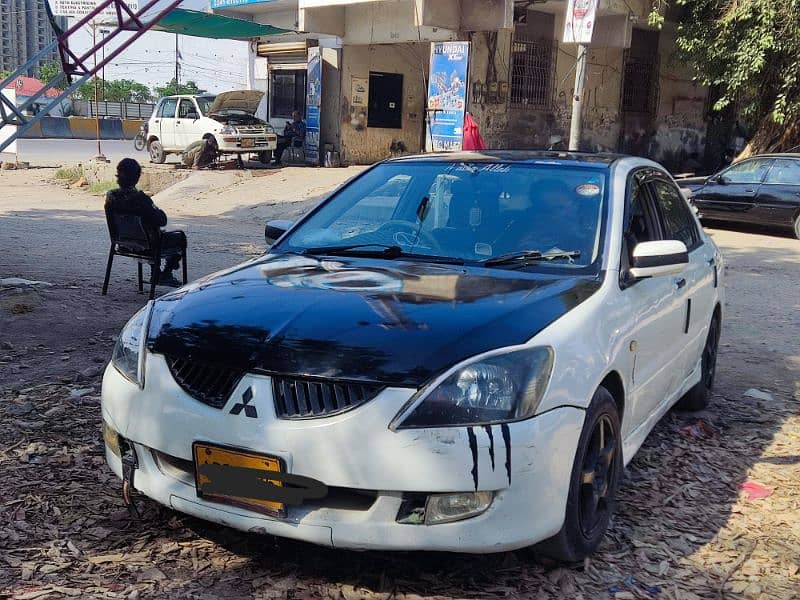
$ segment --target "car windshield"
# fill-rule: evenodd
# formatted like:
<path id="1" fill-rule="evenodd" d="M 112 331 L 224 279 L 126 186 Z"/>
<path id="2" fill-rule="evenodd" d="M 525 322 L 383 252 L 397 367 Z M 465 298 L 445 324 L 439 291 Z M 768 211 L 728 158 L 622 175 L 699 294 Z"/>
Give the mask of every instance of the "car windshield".
<path id="1" fill-rule="evenodd" d="M 215 99 L 215 96 L 202 96 L 196 98 L 200 110 L 203 115 L 207 115 L 210 107 L 213 103 Z"/>
<path id="2" fill-rule="evenodd" d="M 295 230 L 276 250 L 312 254 L 362 254 L 369 253 L 388 258 L 449 259 L 466 263 L 475 262 L 498 268 L 544 267 L 584 268 L 595 264 L 598 259 L 606 193 L 606 169 L 593 166 L 491 162 L 402 161 L 378 165 L 341 190 Z"/>

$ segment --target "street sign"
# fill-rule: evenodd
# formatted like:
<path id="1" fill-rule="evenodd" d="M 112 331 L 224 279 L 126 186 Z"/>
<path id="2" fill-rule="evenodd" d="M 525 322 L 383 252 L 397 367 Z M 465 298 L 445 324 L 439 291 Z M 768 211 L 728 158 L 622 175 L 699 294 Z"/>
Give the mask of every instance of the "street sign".
<path id="1" fill-rule="evenodd" d="M 598 0 L 568 0 L 566 11 L 563 42 L 566 43 L 589 44 L 591 40 L 596 18 Z"/>
<path id="2" fill-rule="evenodd" d="M 91 13 L 104 0 L 49 0 L 50 6 L 52 11 L 55 16 L 64 16 L 77 18 L 81 18 Z M 116 11 L 113 5 L 101 12 L 94 21 L 96 24 L 117 24 L 117 18 Z M 126 5 L 134 12 L 138 12 L 139 8 L 139 0 L 127 0 Z"/>

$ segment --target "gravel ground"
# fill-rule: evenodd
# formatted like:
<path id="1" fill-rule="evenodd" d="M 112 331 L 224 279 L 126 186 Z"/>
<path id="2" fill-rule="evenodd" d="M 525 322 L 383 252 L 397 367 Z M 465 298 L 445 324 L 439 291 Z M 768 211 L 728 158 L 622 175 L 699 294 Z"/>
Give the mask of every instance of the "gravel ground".
<path id="1" fill-rule="evenodd" d="M 100 198 L 51 183 L 52 169 L 0 173 L 0 277 L 21 277 L 53 284 L 41 287 L 0 286 L 0 598 L 110 597 L 115 598 L 445 598 L 797 598 L 800 587 L 800 332 L 800 241 L 761 231 L 710 230 L 726 255 L 728 296 L 716 388 L 711 407 L 700 414 L 669 413 L 626 470 L 617 515 L 601 549 L 582 565 L 559 565 L 545 561 L 528 550 L 485 556 L 420 553 L 356 553 L 241 533 L 190 518 L 140 498 L 141 519 L 131 516 L 122 505 L 119 483 L 105 466 L 98 432 L 100 371 L 110 354 L 113 337 L 145 298 L 135 293 L 133 263 L 121 261 L 115 269 L 109 297 L 99 296 L 108 241 Z M 174 223 L 189 231 L 192 279 L 258 253 L 263 247 L 263 222 L 270 217 L 298 215 L 356 170 L 281 169 L 254 176 L 246 173 L 201 173 L 164 192 L 156 199 Z"/>

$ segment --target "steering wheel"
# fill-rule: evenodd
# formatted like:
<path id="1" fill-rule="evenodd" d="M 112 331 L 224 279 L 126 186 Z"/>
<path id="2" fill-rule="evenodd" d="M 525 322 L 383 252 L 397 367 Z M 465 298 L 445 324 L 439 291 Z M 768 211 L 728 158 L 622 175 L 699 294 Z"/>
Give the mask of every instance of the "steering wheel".
<path id="1" fill-rule="evenodd" d="M 392 238 L 395 243 L 400 246 L 409 247 L 414 246 L 439 251 L 441 248 L 436 240 L 430 233 L 423 231 L 418 226 L 403 220 L 394 219 L 382 224 L 376 232 L 385 233 L 391 231 Z"/>

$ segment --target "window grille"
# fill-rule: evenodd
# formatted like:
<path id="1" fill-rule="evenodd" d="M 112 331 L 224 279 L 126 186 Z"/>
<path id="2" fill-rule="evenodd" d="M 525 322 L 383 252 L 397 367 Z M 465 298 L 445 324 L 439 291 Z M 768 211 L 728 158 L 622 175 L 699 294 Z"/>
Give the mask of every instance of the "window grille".
<path id="1" fill-rule="evenodd" d="M 515 38 L 512 43 L 512 59 L 511 102 L 512 106 L 544 108 L 548 108 L 552 105 L 553 82 L 555 78 L 555 54 L 557 50 L 557 43 L 553 40 L 542 39 L 538 40 L 527 40 Z"/>

